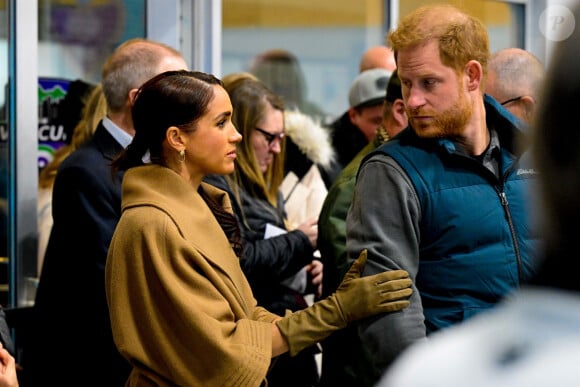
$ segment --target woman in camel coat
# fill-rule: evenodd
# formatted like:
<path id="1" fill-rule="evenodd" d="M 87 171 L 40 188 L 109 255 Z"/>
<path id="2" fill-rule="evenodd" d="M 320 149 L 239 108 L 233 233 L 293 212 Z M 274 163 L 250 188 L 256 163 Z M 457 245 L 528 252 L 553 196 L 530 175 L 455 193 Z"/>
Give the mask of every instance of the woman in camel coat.
<path id="1" fill-rule="evenodd" d="M 134 102 L 133 117 L 136 134 L 131 144 L 113 163 L 114 170 L 125 170 L 122 193 L 122 216 L 112 239 L 106 269 L 106 289 L 114 340 L 120 352 L 134 366 L 126 386 L 259 386 L 268 384 L 265 377 L 273 357 L 289 351 L 292 356 L 352 321 L 379 313 L 395 312 L 407 306 L 411 283 L 404 271 L 384 272 L 371 277 L 359 278 L 367 254 L 363 252 L 336 293 L 304 310 L 281 317 L 258 306 L 238 261 L 242 250 L 239 228 L 226 193 L 201 181 L 207 173 L 227 174 L 233 172 L 237 145 L 243 139 L 231 122 L 232 107 L 227 93 L 218 79 L 202 72 L 172 71 L 156 76 L 141 87 Z"/>

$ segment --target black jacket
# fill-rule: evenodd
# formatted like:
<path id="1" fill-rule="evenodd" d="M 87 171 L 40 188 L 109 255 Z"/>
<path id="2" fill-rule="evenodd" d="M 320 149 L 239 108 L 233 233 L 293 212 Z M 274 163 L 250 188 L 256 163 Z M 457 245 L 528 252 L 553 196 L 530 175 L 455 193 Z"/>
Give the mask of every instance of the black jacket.
<path id="1" fill-rule="evenodd" d="M 278 208 L 274 208 L 267 201 L 252 197 L 245 192 L 241 192 L 241 207 L 224 177 L 212 175 L 204 179 L 209 183 L 228 192 L 241 228 L 244 245 L 242 257 L 240 262 L 259 304 L 272 312 L 283 316 L 286 309 L 295 310 L 302 309 L 305 305 L 302 296 L 281 284 L 283 280 L 295 274 L 313 259 L 313 249 L 306 235 L 302 232 L 297 230 L 275 237 L 264 239 L 267 223 L 285 230 L 283 206 L 280 198 Z"/>
<path id="2" fill-rule="evenodd" d="M 336 153 L 336 160 L 330 173 L 329 171 L 330 180 L 334 181 L 342 169 L 368 144 L 368 141 L 362 132 L 350 120 L 348 112 L 345 112 L 342 116 L 337 119 L 330 125 L 331 133 L 332 145 Z"/>
<path id="3" fill-rule="evenodd" d="M 28 386 L 42 385 L 51 379 L 49 375 L 57 377 L 53 381 L 59 385 L 84 385 L 123 386 L 130 371 L 129 364 L 121 357 L 113 342 L 105 293 L 105 266 L 110 240 L 120 217 L 121 205 L 121 185 L 122 175 L 112 176 L 110 162 L 123 149 L 101 123 L 90 141 L 67 157 L 59 167 L 54 186 L 52 203 L 54 223 L 48 244 L 38 287 L 34 308 L 36 324 L 35 339 L 30 342 L 23 355 L 23 364 L 27 379 L 32 378 Z M 79 374 L 86 378 L 79 382 Z"/>

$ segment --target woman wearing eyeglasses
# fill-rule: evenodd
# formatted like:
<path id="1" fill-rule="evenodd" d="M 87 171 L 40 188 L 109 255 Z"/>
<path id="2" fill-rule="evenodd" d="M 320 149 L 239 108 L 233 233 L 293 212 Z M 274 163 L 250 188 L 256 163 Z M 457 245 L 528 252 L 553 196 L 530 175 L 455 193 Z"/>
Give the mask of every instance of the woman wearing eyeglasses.
<path id="1" fill-rule="evenodd" d="M 284 106 L 281 98 L 265 86 L 261 81 L 245 76 L 224 84 L 233 105 L 232 121 L 244 140 L 239 144 L 234 173 L 227 176 L 208 176 L 206 181 L 228 192 L 242 229 L 244 245 L 241 263 L 259 305 L 283 317 L 286 310 L 296 311 L 306 307 L 305 294 L 314 292 L 320 296 L 322 276 L 322 263 L 313 257 L 318 234 L 317 219 L 310 219 L 292 230 L 287 223 L 282 196 L 279 189 L 284 177 L 285 132 L 284 123 Z M 318 373 L 314 356 L 316 346 L 294 357 L 285 354 L 274 361 L 268 375 L 269 387 L 285 386 L 306 387 L 317 385 Z"/>

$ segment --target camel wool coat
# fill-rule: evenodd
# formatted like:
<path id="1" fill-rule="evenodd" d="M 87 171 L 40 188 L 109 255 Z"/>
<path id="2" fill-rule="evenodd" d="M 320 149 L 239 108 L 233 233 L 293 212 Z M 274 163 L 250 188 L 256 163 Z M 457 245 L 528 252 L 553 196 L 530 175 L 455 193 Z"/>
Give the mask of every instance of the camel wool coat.
<path id="1" fill-rule="evenodd" d="M 230 243 L 207 204 L 196 190 L 173 170 L 157 165 L 147 165 L 129 169 L 125 175 L 122 188 L 122 215 L 111 242 L 106 268 L 106 289 L 114 340 L 120 352 L 134 366 L 126 386 L 266 386 L 265 376 L 271 361 L 272 339 L 272 322 L 279 317 L 258 306 Z M 232 212 L 228 194 L 203 182 L 201 188 L 228 212 Z"/>

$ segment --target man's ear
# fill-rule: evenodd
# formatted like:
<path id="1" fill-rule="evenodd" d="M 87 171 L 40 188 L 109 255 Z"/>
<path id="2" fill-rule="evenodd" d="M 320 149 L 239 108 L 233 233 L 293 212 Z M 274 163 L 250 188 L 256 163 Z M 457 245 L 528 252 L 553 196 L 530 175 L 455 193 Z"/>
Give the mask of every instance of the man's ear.
<path id="1" fill-rule="evenodd" d="M 351 122 L 355 125 L 357 125 L 356 122 L 357 122 L 358 112 L 354 107 L 350 107 L 348 111 L 348 115 Z"/>
<path id="2" fill-rule="evenodd" d="M 470 60 L 464 67 L 464 75 L 467 81 L 466 86 L 469 91 L 473 91 L 477 90 L 480 86 L 482 82 L 483 78 L 483 69 L 481 65 L 478 61 L 474 60 Z"/>
<path id="3" fill-rule="evenodd" d="M 129 105 L 132 107 L 134 104 L 136 96 L 138 92 L 138 89 L 131 89 L 129 92 Z"/>
<path id="4" fill-rule="evenodd" d="M 396 120 L 401 126 L 406 127 L 408 124 L 407 114 L 406 113 L 404 101 L 401 99 L 397 99 L 393 102 L 392 107 L 392 112 L 393 116 Z"/>
<path id="5" fill-rule="evenodd" d="M 393 117 L 397 122 L 402 128 L 406 128 L 409 124 L 409 120 L 407 117 L 407 110 L 405 110 L 405 103 L 402 99 L 398 98 L 393 102 L 392 113 L 393 113 Z"/>
<path id="6" fill-rule="evenodd" d="M 533 97 L 526 95 L 521 97 L 520 101 L 518 101 L 522 107 L 523 111 L 523 113 L 525 116 L 528 122 L 530 122 L 533 120 L 536 108 L 536 103 Z"/>

